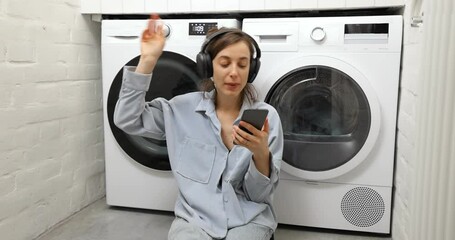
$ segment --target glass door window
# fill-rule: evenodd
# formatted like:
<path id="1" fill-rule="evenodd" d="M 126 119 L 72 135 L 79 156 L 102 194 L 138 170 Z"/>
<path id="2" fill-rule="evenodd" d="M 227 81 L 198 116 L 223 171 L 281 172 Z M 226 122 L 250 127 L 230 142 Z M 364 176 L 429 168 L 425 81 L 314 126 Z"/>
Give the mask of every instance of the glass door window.
<path id="1" fill-rule="evenodd" d="M 327 171 L 338 167 L 349 161 L 362 147 L 368 137 L 371 121 L 371 114 L 367 98 L 362 90 L 355 80 L 340 70 L 325 66 L 308 66 L 291 71 L 278 80 L 267 95 L 266 101 L 277 109 L 282 122 L 285 141 L 283 160 L 294 167 L 308 171 Z"/>

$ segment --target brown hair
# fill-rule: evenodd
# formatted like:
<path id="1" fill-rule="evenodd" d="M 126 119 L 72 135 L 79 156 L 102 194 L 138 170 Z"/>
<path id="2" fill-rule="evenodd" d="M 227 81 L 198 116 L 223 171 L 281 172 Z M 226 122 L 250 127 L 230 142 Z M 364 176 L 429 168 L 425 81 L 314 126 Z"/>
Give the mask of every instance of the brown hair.
<path id="1" fill-rule="evenodd" d="M 226 28 L 224 27 L 220 29 L 214 28 L 210 29 L 207 35 L 209 37 L 216 32 L 221 30 L 225 31 L 230 30 L 220 36 L 213 39 L 207 46 L 205 52 L 209 54 L 211 59 L 214 59 L 218 53 L 227 47 L 242 41 L 247 43 L 250 53 L 250 64 L 255 52 L 251 38 L 242 31 L 238 29 L 234 28 Z M 257 91 L 251 83 L 247 83 L 245 87 L 242 91 L 242 103 L 245 96 L 251 104 L 257 100 Z M 215 89 L 214 82 L 210 79 L 203 79 L 199 88 L 203 91 L 208 92 Z M 216 93 L 215 91 L 214 100 L 216 99 Z"/>

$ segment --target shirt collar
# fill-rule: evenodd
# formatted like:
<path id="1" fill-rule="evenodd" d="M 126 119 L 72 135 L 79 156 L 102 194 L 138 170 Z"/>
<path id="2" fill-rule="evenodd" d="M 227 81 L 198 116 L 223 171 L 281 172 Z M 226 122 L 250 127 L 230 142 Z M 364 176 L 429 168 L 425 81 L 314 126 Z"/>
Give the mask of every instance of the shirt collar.
<path id="1" fill-rule="evenodd" d="M 209 92 L 203 92 L 203 97 L 195 109 L 196 112 L 205 112 L 206 114 L 211 113 L 215 111 L 215 106 L 213 98 L 214 98 L 215 90 L 213 90 Z M 242 104 L 240 111 L 240 115 L 242 114 L 245 109 L 249 109 L 253 108 L 253 106 L 247 98 L 245 97 Z"/>
<path id="2" fill-rule="evenodd" d="M 213 99 L 214 94 L 215 90 L 213 90 L 209 92 L 203 92 L 203 96 L 199 103 L 195 109 L 196 112 L 204 112 L 208 113 L 213 112 L 215 111 L 215 107 Z"/>

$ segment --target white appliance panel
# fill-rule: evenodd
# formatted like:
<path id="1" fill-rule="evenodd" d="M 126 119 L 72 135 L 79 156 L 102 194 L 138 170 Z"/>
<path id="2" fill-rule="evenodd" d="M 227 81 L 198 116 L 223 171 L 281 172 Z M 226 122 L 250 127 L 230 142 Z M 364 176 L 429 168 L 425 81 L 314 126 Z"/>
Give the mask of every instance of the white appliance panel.
<path id="1" fill-rule="evenodd" d="M 368 102 L 369 131 L 365 141 L 356 155 L 352 156 L 346 163 L 324 171 L 317 171 L 300 169 L 300 165 L 283 161 L 280 176 L 280 182 L 274 200 L 279 223 L 316 227 L 388 234 L 390 230 L 397 109 L 402 31 L 402 16 L 361 16 L 355 17 L 285 18 L 248 18 L 243 21 L 242 29 L 256 39 L 262 51 L 261 68 L 254 83 L 261 100 L 274 101 L 268 97 L 279 90 L 293 73 L 302 72 L 306 69 L 328 68 L 343 73 L 360 88 Z M 346 206 L 357 206 L 358 210 L 349 212 Z M 312 157 L 301 154 L 300 162 Z M 332 1 L 329 5 L 338 4 L 345 5 L 345 0 L 336 3 Z M 324 138 L 315 137 L 316 144 Z M 304 84 L 308 82 L 303 77 L 300 83 Z M 306 144 L 300 147 L 315 146 Z"/>
<path id="2" fill-rule="evenodd" d="M 172 211 L 178 191 L 176 182 L 172 175 L 171 171 L 159 170 L 147 167 L 134 159 L 124 150 L 115 137 L 111 128 L 108 116 L 108 99 L 111 88 L 118 73 L 126 64 L 140 55 L 140 37 L 143 31 L 147 26 L 147 20 L 103 20 L 102 25 L 102 64 L 103 86 L 103 103 L 106 173 L 106 197 L 108 205 L 148 209 Z M 170 29 L 170 33 L 166 41 L 164 52 L 171 52 L 187 58 L 194 62 L 202 44 L 205 39 L 204 35 L 190 36 L 188 29 L 190 23 L 217 23 L 218 27 L 240 27 L 239 22 L 234 19 L 193 19 L 189 20 L 181 19 L 177 20 L 168 19 L 160 21 Z"/>

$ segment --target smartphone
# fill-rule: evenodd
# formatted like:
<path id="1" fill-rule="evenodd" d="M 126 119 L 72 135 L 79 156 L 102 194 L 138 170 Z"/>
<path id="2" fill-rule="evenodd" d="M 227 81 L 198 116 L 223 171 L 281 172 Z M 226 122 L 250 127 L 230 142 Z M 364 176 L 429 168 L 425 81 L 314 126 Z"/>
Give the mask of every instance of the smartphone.
<path id="1" fill-rule="evenodd" d="M 265 120 L 268 114 L 268 110 L 266 109 L 245 109 L 243 113 L 240 121 L 244 121 L 249 123 L 259 130 L 261 130 L 265 122 Z M 252 133 L 245 128 L 241 126 L 240 125 L 240 129 L 247 132 L 247 133 L 252 134 Z"/>

